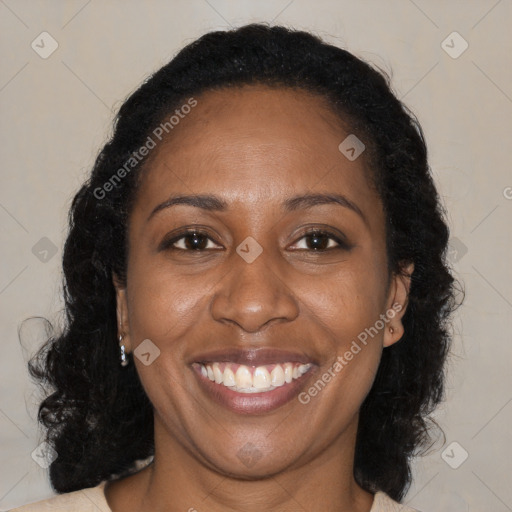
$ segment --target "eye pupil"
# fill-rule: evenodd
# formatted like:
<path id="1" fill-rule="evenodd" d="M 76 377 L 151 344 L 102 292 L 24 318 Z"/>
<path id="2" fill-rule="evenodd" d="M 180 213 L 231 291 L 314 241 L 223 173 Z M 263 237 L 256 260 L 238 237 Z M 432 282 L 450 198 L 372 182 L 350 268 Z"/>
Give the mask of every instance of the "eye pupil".
<path id="1" fill-rule="evenodd" d="M 328 246 L 329 241 L 329 237 L 324 234 L 318 233 L 314 233 L 309 235 L 308 239 L 312 242 L 313 247 L 311 247 L 311 244 L 307 244 L 314 250 L 325 250 Z"/>
<path id="2" fill-rule="evenodd" d="M 204 250 L 207 244 L 207 237 L 199 233 L 191 233 L 184 237 L 185 243 L 186 248 L 190 250 Z"/>

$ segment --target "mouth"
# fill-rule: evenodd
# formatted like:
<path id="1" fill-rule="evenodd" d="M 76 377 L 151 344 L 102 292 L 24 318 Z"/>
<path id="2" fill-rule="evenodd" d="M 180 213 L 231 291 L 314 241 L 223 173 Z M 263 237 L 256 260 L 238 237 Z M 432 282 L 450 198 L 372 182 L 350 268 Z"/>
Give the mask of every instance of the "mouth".
<path id="1" fill-rule="evenodd" d="M 315 362 L 301 354 L 272 350 L 261 350 L 251 351 L 225 351 L 202 356 L 191 364 L 194 374 L 198 380 L 201 387 L 209 398 L 234 412 L 241 414 L 260 414 L 272 411 L 290 401 L 299 394 L 309 376 L 316 366 Z"/>

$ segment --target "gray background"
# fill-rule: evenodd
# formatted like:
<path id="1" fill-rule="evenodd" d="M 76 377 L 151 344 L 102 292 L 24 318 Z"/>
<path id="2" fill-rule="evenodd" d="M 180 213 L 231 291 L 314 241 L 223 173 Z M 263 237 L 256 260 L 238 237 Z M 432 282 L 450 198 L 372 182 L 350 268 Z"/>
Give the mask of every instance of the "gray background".
<path id="1" fill-rule="evenodd" d="M 447 383 L 448 399 L 435 416 L 446 432 L 446 443 L 438 442 L 427 456 L 414 462 L 414 483 L 405 502 L 425 512 L 512 511 L 512 433 L 511 341 L 512 283 L 510 266 L 512 206 L 511 142 L 512 94 L 512 1 L 389 0 L 385 1 L 296 0 L 248 1 L 220 0 L 129 1 L 113 0 L 42 1 L 0 0 L 1 67 L 0 72 L 1 136 L 0 242 L 1 246 L 0 293 L 1 364 L 0 375 L 0 510 L 51 496 L 46 471 L 30 457 L 41 441 L 35 420 L 39 395 L 26 370 L 26 360 L 42 340 L 35 327 L 27 327 L 23 349 L 17 337 L 21 320 L 39 314 L 59 323 L 61 305 L 60 261 L 69 203 L 109 133 L 114 111 L 148 74 L 163 65 L 185 44 L 208 31 L 260 20 L 309 30 L 392 73 L 395 92 L 418 116 L 427 136 L 431 166 L 449 214 L 453 269 L 466 285 L 466 302 L 455 318 L 455 336 Z M 39 55 L 52 49 L 44 30 L 58 42 L 58 49 L 45 59 Z M 38 53 L 30 46 L 39 44 Z"/>

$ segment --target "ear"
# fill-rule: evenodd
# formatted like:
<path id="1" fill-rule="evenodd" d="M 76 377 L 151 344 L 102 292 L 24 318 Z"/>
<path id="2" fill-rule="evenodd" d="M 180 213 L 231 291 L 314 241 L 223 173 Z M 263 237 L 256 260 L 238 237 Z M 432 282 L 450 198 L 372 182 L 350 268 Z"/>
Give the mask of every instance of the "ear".
<path id="1" fill-rule="evenodd" d="M 121 281 L 117 275 L 113 273 L 112 278 L 113 283 L 116 293 L 116 308 L 118 331 L 118 335 L 123 337 L 122 341 L 125 346 L 125 350 L 127 353 L 131 351 L 131 346 L 129 322 L 127 299 L 126 285 L 122 284 Z"/>
<path id="2" fill-rule="evenodd" d="M 407 308 L 411 277 L 414 270 L 414 264 L 411 262 L 402 266 L 402 272 L 398 274 L 394 274 L 390 284 L 387 304 L 386 315 L 389 320 L 385 329 L 383 341 L 383 346 L 387 347 L 392 345 L 401 339 L 404 333 L 404 329 L 402 321 L 403 316 Z"/>

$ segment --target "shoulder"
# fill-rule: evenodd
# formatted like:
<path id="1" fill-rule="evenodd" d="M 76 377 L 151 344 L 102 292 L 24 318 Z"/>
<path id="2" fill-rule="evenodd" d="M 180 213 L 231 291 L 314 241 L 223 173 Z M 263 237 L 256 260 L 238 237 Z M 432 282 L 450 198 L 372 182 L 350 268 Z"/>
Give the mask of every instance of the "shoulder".
<path id="1" fill-rule="evenodd" d="M 36 512 L 53 511 L 55 510 L 65 512 L 112 512 L 105 498 L 104 489 L 106 481 L 102 481 L 98 486 L 67 493 L 57 495 L 50 498 L 13 509 L 9 512 Z"/>
<path id="2" fill-rule="evenodd" d="M 393 500 L 386 494 L 382 492 L 377 492 L 374 498 L 374 502 L 370 512 L 420 512 L 415 509 L 408 507 Z"/>

